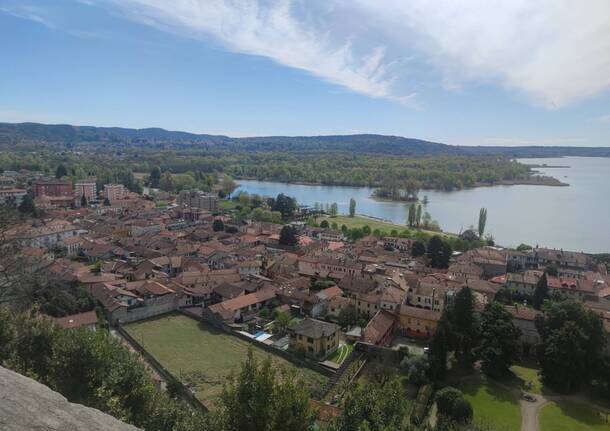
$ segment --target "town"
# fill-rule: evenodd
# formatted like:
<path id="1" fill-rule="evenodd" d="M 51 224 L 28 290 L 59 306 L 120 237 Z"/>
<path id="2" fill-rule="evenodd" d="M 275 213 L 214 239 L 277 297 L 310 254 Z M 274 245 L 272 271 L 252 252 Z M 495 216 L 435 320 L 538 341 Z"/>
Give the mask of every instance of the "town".
<path id="1" fill-rule="evenodd" d="M 510 249 L 480 240 L 474 231 L 463 232 L 461 240 L 471 245 L 461 252 L 451 248 L 451 234 L 423 231 L 405 226 L 386 231 L 365 226 L 357 236 L 339 224 L 337 211 L 301 206 L 290 196 L 252 196 L 214 187 L 212 191 L 188 190 L 172 193 L 153 188 L 147 175 L 142 193 L 130 191 L 122 184 L 101 183 L 95 178 L 72 180 L 59 167 L 55 179 L 36 171 L 4 171 L 0 177 L 0 196 L 3 209 L 0 296 L 3 304 L 35 303 L 40 318 L 66 331 L 107 332 L 123 347 L 135 353 L 160 392 L 174 392 L 186 405 L 209 416 L 222 409 L 228 387 L 244 362 L 271 361 L 274 368 L 294 375 L 303 385 L 316 427 L 349 431 L 364 420 L 374 429 L 448 429 L 535 430 L 554 421 L 597 421 L 607 427 L 608 412 L 603 401 L 610 391 L 610 279 L 607 262 L 587 253 L 527 246 Z M 6 319 L 0 326 L 9 346 L 10 332 Z M 342 218 L 358 218 L 354 204 Z M 355 408 L 363 400 L 375 404 L 364 410 Z M 577 417 L 571 417 L 565 404 L 580 411 Z M 384 410 L 384 419 L 375 418 L 374 409 Z M 15 326 L 15 337 L 28 338 Z M 12 353 L 1 351 L 0 360 Z"/>

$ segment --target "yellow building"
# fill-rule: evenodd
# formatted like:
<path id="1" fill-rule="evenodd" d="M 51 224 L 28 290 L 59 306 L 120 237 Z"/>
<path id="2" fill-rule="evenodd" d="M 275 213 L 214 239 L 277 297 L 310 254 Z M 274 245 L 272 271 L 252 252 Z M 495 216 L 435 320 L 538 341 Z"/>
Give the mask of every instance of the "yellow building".
<path id="1" fill-rule="evenodd" d="M 291 338 L 290 344 L 293 349 L 303 351 L 309 356 L 321 358 L 326 356 L 337 348 L 339 343 L 339 327 L 335 324 L 315 319 L 307 318 L 288 328 Z"/>
<path id="2" fill-rule="evenodd" d="M 406 335 L 418 338 L 428 338 L 433 335 L 441 318 L 442 313 L 437 311 L 414 307 L 406 305 L 402 305 L 399 310 L 399 314 L 398 329 Z"/>

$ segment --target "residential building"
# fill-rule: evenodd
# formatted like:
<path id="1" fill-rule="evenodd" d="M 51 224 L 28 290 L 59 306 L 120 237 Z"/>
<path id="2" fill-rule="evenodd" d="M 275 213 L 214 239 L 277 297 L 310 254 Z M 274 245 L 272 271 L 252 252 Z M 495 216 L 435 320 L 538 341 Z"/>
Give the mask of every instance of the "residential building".
<path id="1" fill-rule="evenodd" d="M 127 195 L 127 189 L 121 184 L 105 184 L 104 186 L 103 195 L 111 204 L 126 197 Z"/>
<path id="2" fill-rule="evenodd" d="M 424 309 L 406 305 L 402 305 L 399 310 L 398 315 L 397 329 L 403 334 L 412 337 L 425 339 L 431 337 L 435 332 L 442 315 L 442 313 L 438 311 Z"/>
<path id="3" fill-rule="evenodd" d="M 177 202 L 179 206 L 196 208 L 212 212 L 216 212 L 218 209 L 218 203 L 219 199 L 217 195 L 194 190 L 182 190 L 179 195 Z"/>
<path id="4" fill-rule="evenodd" d="M 78 206 L 83 196 L 86 198 L 87 202 L 89 202 L 97 200 L 97 187 L 95 179 L 91 179 L 87 180 L 80 180 L 75 183 L 74 191 L 75 199 Z"/>
<path id="5" fill-rule="evenodd" d="M 0 205 L 5 205 L 10 206 L 15 208 L 19 206 L 22 202 L 23 198 L 27 193 L 25 189 L 11 188 L 0 188 Z"/>
<path id="6" fill-rule="evenodd" d="M 35 181 L 33 185 L 34 197 L 48 196 L 51 197 L 58 197 L 73 198 L 72 182 L 68 180 L 43 180 L 39 181 Z"/>
<path id="7" fill-rule="evenodd" d="M 311 318 L 307 318 L 288 328 L 288 331 L 291 337 L 290 343 L 292 348 L 298 350 L 302 350 L 309 356 L 317 358 L 322 358 L 333 352 L 338 347 L 339 341 L 339 327 L 335 324 Z"/>

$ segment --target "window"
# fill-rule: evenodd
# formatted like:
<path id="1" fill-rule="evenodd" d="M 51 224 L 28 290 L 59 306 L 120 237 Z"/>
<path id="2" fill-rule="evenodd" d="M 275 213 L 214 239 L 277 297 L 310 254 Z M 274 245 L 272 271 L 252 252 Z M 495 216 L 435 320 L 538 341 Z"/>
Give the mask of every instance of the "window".
<path id="1" fill-rule="evenodd" d="M 314 338 L 308 337 L 307 338 L 307 342 L 309 343 L 313 343 L 314 340 L 312 339 Z"/>

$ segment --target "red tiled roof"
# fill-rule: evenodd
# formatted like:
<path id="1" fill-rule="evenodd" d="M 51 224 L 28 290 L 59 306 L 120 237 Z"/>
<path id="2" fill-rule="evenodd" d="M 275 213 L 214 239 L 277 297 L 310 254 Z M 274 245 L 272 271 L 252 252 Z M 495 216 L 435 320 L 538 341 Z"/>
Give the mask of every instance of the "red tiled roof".
<path id="1" fill-rule="evenodd" d="M 89 326 L 97 323 L 97 317 L 96 312 L 94 310 L 86 312 L 77 314 L 53 319 L 58 325 L 65 329 L 70 329 L 77 328 L 85 326 Z"/>

